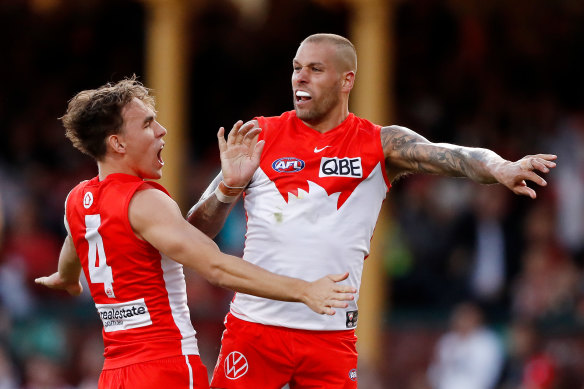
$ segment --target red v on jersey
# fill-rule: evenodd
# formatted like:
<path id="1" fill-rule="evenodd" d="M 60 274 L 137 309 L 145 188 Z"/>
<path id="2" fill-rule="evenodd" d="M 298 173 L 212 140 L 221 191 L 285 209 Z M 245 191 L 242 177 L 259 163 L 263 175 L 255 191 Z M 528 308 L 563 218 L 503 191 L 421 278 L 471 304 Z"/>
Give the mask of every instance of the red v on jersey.
<path id="1" fill-rule="evenodd" d="M 256 117 L 262 130 L 259 138 L 266 140 L 260 164 L 261 169 L 275 185 L 287 203 L 290 193 L 298 197 L 300 188 L 308 193 L 310 181 L 322 187 L 330 197 L 333 193 L 340 193 L 337 204 L 337 210 L 341 207 L 361 182 L 369 177 L 374 168 L 380 163 L 385 177 L 384 156 L 380 139 L 380 127 L 351 113 L 341 125 L 323 134 L 308 127 L 296 117 L 295 111 L 289 111 L 278 117 Z M 391 184 L 385 178 L 388 189 Z"/>

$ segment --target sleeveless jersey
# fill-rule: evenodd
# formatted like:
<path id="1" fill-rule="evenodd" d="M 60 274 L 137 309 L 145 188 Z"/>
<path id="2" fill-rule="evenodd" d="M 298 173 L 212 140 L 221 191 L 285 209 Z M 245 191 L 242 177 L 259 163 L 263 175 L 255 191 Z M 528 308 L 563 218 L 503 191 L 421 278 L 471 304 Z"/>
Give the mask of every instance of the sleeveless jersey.
<path id="1" fill-rule="evenodd" d="M 256 117 L 262 130 L 260 138 L 266 141 L 260 163 L 244 195 L 247 224 L 244 259 L 275 273 L 312 281 L 329 274 L 350 273 L 349 278 L 342 282 L 359 288 L 364 262 L 370 250 L 370 242 L 381 206 L 390 185 L 387 179 L 379 126 L 350 114 L 341 125 L 323 134 L 306 126 L 292 110 L 277 117 Z M 334 330 L 351 329 L 356 326 L 358 313 L 357 306 L 358 293 L 347 309 L 336 309 L 336 314 L 332 316 L 317 314 L 301 303 L 283 302 L 237 293 L 231 303 L 231 313 L 240 319 L 270 325 L 309 330 Z"/>
<path id="2" fill-rule="evenodd" d="M 138 238 L 133 231 L 128 218 L 129 202 L 136 191 L 145 188 L 154 188 L 169 194 L 162 186 L 153 182 L 147 182 L 137 177 L 124 174 L 110 174 L 101 182 L 97 177 L 80 183 L 70 193 L 66 202 L 66 224 L 71 235 L 99 315 L 103 323 L 104 354 L 105 358 L 104 369 L 116 368 L 131 364 L 180 355 L 198 355 L 198 347 L 187 304 L 186 289 L 182 265 L 164 256 L 147 242 Z"/>

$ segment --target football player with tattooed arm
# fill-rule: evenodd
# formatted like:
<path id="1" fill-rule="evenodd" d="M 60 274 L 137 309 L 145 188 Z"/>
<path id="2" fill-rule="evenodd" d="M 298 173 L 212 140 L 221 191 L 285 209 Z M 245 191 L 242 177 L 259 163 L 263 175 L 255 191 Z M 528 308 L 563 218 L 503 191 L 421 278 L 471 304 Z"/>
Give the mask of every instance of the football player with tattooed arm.
<path id="1" fill-rule="evenodd" d="M 353 299 L 354 287 L 340 284 L 349 274 L 327 275 L 309 282 L 271 273 L 239 258 L 222 253 L 214 242 L 187 222 L 165 188 L 153 181 L 161 178 L 164 163 L 162 157 L 166 130 L 157 120 L 154 102 L 149 90 L 133 78 L 78 93 L 71 101 L 62 119 L 68 137 L 76 148 L 94 158 L 98 167 L 98 175 L 77 185 L 69 194 L 65 202 L 65 226 L 68 232 L 60 254 L 57 273 L 39 278 L 35 282 L 51 288 L 65 290 L 74 296 L 82 292 L 79 272 L 83 271 L 103 326 L 105 361 L 98 385 L 99 389 L 124 388 L 128 389 L 141 388 L 205 389 L 209 387 L 207 370 L 200 360 L 196 336 L 189 314 L 183 265 L 190 267 L 214 284 L 241 292 L 269 298 L 304 303 L 317 314 L 334 314 L 334 308 L 343 308 Z"/>
<path id="2" fill-rule="evenodd" d="M 225 141 L 222 128 L 218 132 L 222 171 L 188 214 L 188 221 L 213 238 L 218 233 L 235 201 L 243 192 L 247 223 L 244 259 L 276 273 L 312 280 L 325 274 L 349 272 L 348 284 L 360 286 L 362 270 L 381 205 L 393 181 L 406 174 L 427 173 L 455 177 L 467 177 L 481 184 L 502 184 L 517 194 L 536 198 L 536 192 L 526 185 L 527 180 L 544 187 L 547 183 L 540 175 L 554 167 L 556 156 L 545 154 L 527 156 L 517 161 L 508 161 L 491 150 L 431 142 L 405 127 L 376 125 L 349 112 L 348 103 L 357 70 L 357 58 L 354 46 L 344 37 L 331 34 L 316 34 L 308 37 L 300 45 L 293 60 L 292 83 L 294 109 L 276 117 L 257 117 L 245 124 L 236 123 Z M 292 388 L 357 388 L 357 359 L 355 329 L 358 316 L 357 299 L 331 317 L 318 316 L 302 305 L 236 293 L 226 317 L 221 349 L 210 388 L 252 388 L 279 389 L 287 383 Z M 258 165 L 252 156 L 259 148 L 262 153 Z"/>

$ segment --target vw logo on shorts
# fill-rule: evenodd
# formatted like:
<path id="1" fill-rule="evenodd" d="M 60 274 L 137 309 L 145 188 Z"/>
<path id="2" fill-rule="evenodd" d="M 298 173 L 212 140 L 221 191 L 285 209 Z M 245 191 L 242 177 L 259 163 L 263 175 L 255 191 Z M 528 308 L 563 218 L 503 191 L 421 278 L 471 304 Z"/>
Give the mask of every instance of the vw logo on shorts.
<path id="1" fill-rule="evenodd" d="M 241 377 L 247 373 L 248 369 L 248 364 L 247 360 L 243 354 L 237 351 L 234 351 L 227 355 L 224 364 L 225 375 L 228 379 L 233 380 L 237 379 Z"/>

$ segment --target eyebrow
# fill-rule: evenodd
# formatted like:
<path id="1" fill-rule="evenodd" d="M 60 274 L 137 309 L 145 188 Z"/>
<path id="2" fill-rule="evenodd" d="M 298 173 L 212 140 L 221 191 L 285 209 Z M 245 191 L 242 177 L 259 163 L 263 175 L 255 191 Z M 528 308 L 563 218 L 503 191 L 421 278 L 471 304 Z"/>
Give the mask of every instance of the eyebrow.
<path id="1" fill-rule="evenodd" d="M 144 119 L 143 124 L 144 124 L 154 121 L 155 118 L 154 115 L 150 115 L 148 116 Z"/>
<path id="2" fill-rule="evenodd" d="M 305 65 L 300 64 L 300 62 L 295 59 L 293 60 L 293 64 L 297 64 L 302 66 L 306 66 L 309 67 L 317 65 L 320 66 L 325 66 L 325 64 L 321 62 L 312 62 Z"/>

